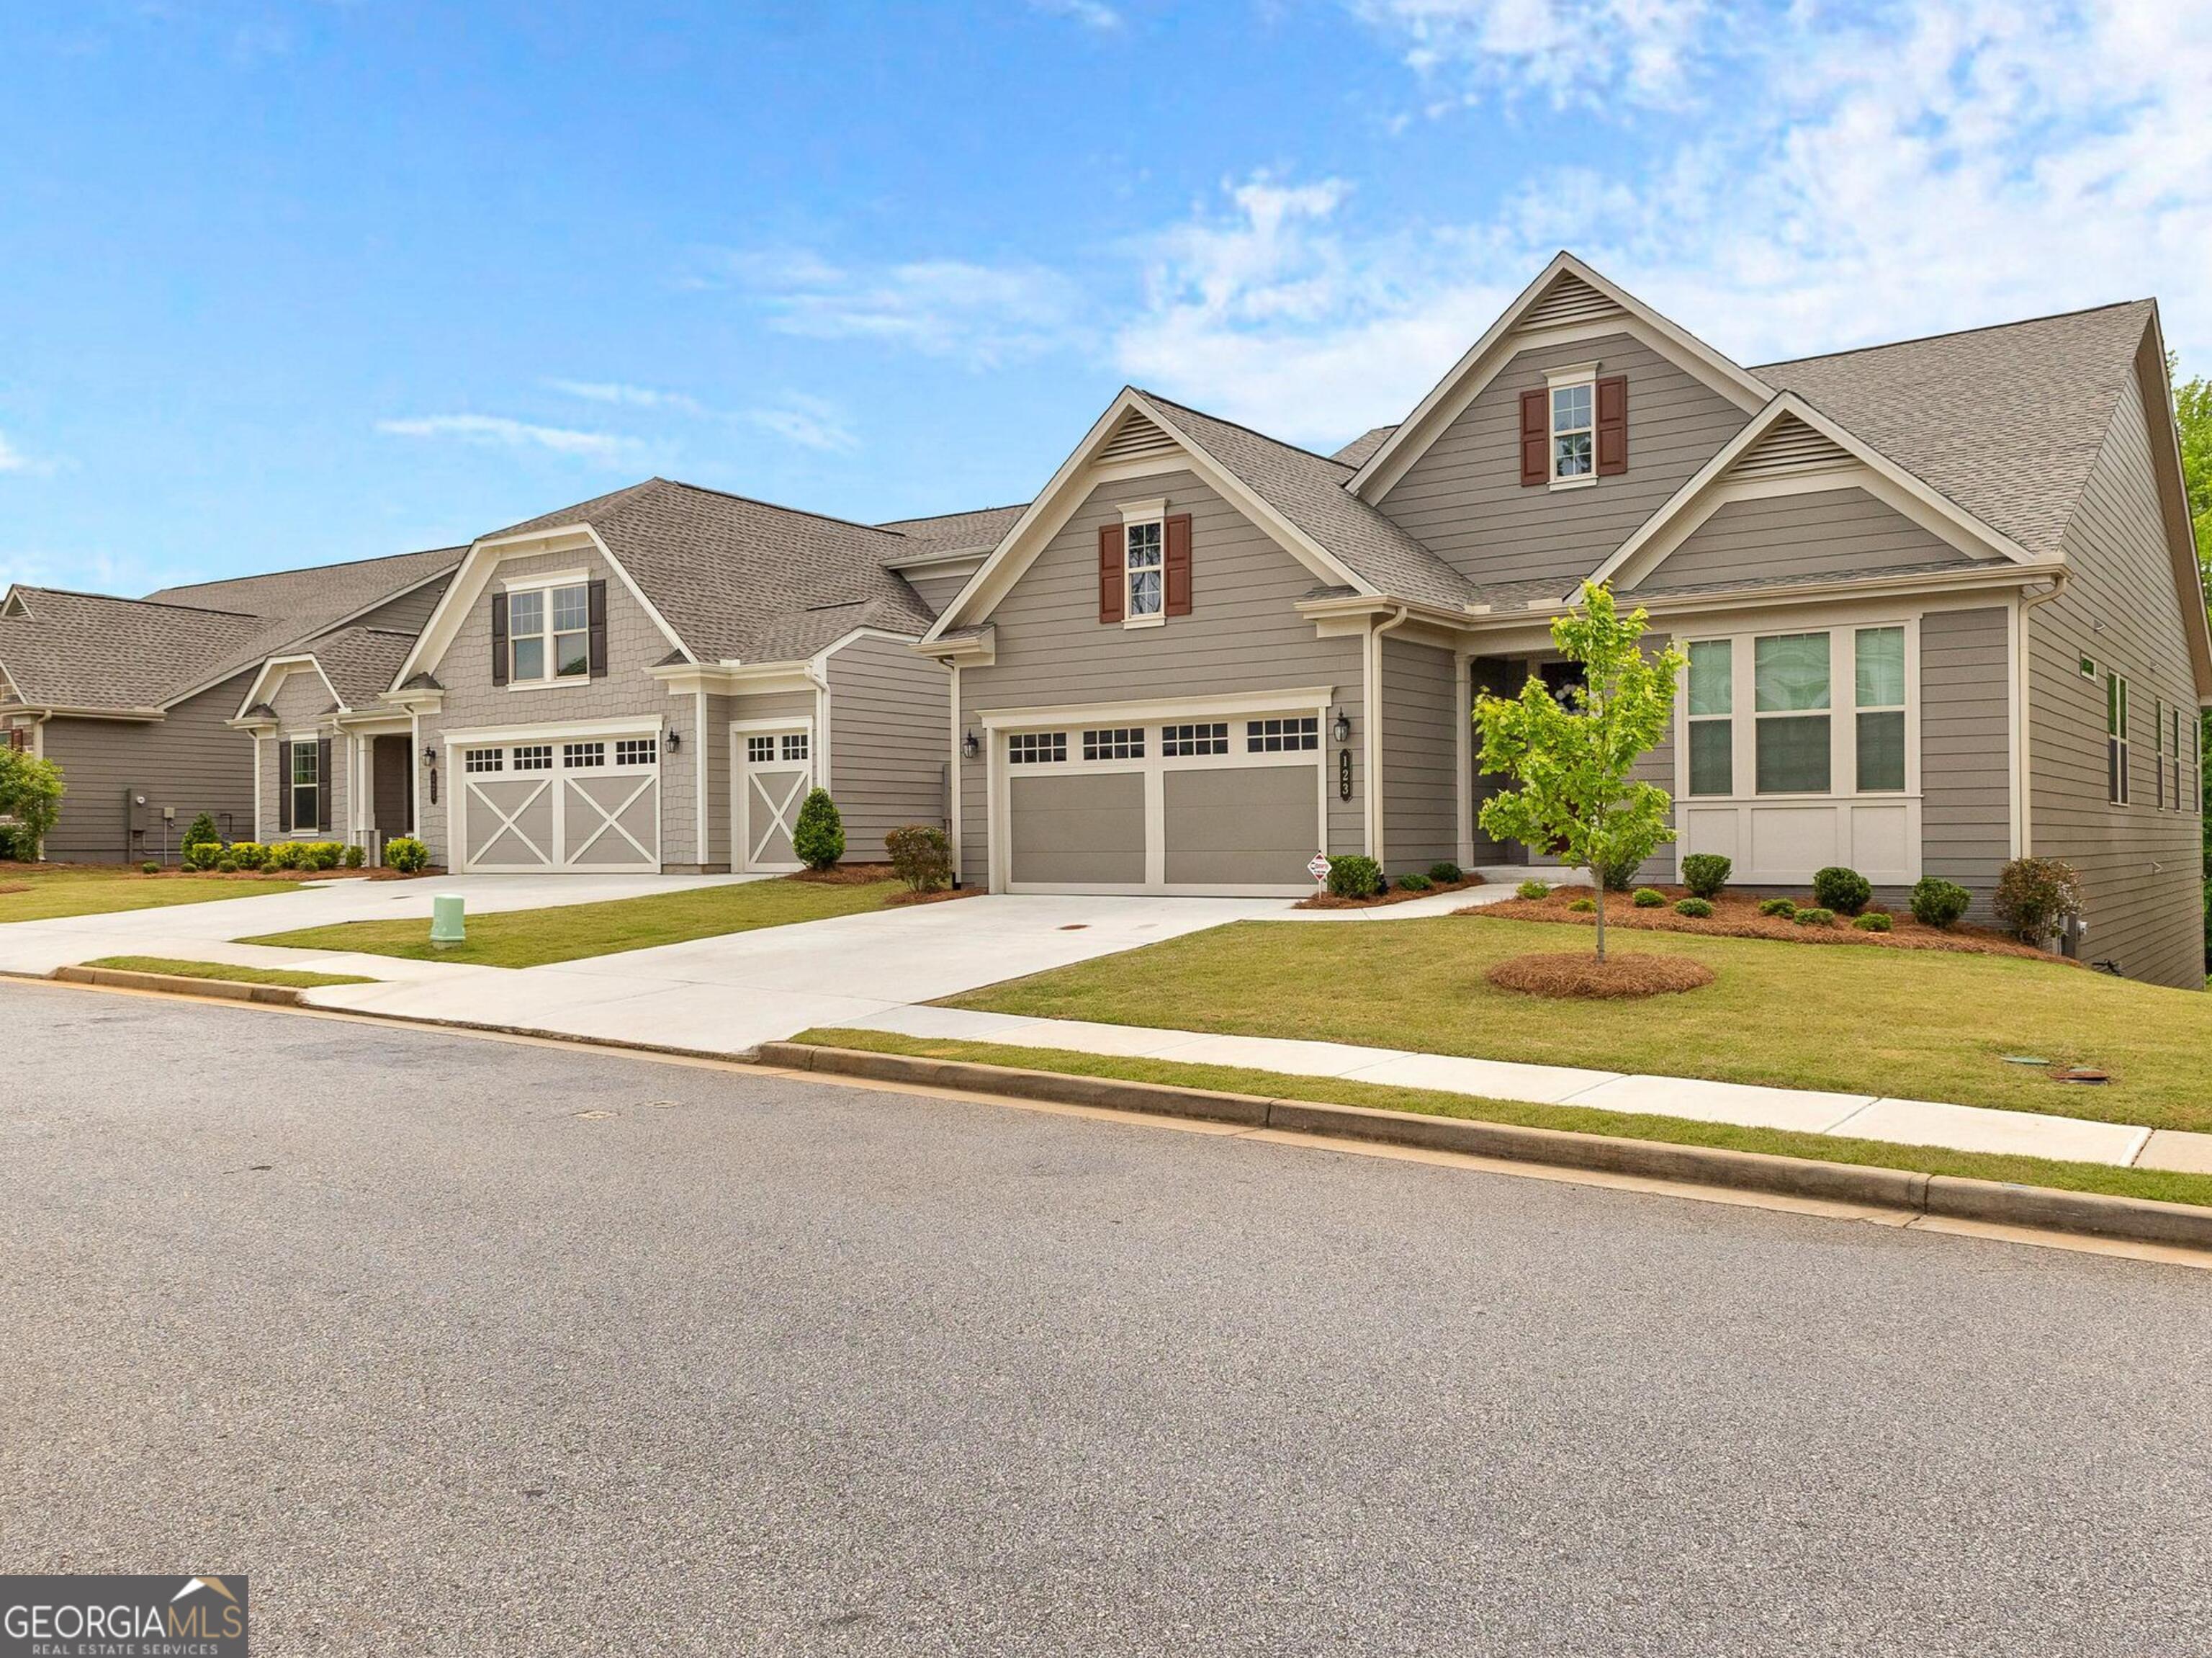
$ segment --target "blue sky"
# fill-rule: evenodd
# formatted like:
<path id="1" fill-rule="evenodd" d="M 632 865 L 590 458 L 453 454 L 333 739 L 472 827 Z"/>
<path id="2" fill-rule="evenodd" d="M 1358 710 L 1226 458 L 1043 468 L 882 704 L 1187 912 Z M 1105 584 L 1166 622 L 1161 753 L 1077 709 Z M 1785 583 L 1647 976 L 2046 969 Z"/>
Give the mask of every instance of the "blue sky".
<path id="1" fill-rule="evenodd" d="M 1761 7 L 1702 0 L 976 0 L 972 5 L 431 4 L 394 0 L 79 1 L 9 8 L 0 20 L 0 577 L 115 591 L 451 543 L 657 472 L 862 520 L 1003 503 L 1030 495 L 1126 380 L 1322 448 L 1403 411 L 1557 247 L 1569 246 L 1747 363 L 2156 293 L 2186 371 L 2212 365 L 2212 31 L 2207 4 Z"/>

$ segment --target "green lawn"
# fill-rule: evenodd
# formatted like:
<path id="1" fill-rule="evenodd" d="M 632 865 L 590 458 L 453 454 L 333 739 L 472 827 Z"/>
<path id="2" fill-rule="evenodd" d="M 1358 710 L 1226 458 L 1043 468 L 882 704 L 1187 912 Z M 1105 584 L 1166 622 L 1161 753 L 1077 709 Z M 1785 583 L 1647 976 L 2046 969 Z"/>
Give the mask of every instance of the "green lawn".
<path id="1" fill-rule="evenodd" d="M 252 938 L 246 942 L 337 951 L 356 951 L 417 960 L 520 968 L 609 954 L 878 909 L 906 887 L 894 880 L 855 886 L 776 880 L 693 889 L 641 898 L 469 917 L 465 944 L 441 948 L 428 943 L 428 919 L 343 923 Z"/>
<path id="2" fill-rule="evenodd" d="M 2212 1176 L 2012 1155 L 1989 1155 L 1586 1108 L 1488 1100 L 1443 1092 L 1153 1059 L 912 1037 L 871 1030 L 817 1028 L 794 1039 L 802 1042 L 1085 1076 L 1107 1076 L 1273 1098 L 1321 1101 L 1481 1121 L 1818 1160 L 2171 1202 L 2212 1205 Z"/>
<path id="3" fill-rule="evenodd" d="M 1336 1041 L 1416 1051 L 1955 1102 L 2212 1131 L 2212 996 L 2134 983 L 2056 963 L 2005 957 L 1616 931 L 1611 950 L 1674 953 L 1710 964 L 1717 982 L 1699 991 L 1639 1001 L 1565 1003 L 1494 991 L 1481 976 L 1487 965 L 1514 954 L 1589 948 L 1588 930 L 1534 922 L 1452 917 L 1343 925 L 1243 922 L 953 998 L 951 1005 L 1029 1015 Z M 2102 1087 L 2057 1084 L 2039 1070 L 2005 1064 L 2006 1054 L 2106 1068 L 2115 1080 Z"/>
<path id="4" fill-rule="evenodd" d="M 297 881 L 174 875 L 149 876 L 132 869 L 78 867 L 44 871 L 33 867 L 0 863 L 0 923 L 154 908 L 298 890 Z"/>
<path id="5" fill-rule="evenodd" d="M 211 980 L 305 989 L 377 983 L 369 978 L 247 966 L 157 957 L 118 956 L 97 959 L 83 965 L 94 967 Z"/>

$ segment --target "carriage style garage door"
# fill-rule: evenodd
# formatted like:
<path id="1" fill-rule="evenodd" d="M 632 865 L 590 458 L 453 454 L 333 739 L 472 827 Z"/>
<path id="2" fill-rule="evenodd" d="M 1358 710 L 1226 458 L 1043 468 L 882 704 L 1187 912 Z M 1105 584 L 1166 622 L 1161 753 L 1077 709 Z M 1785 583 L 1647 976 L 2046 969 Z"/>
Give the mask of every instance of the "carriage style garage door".
<path id="1" fill-rule="evenodd" d="M 994 875 L 1003 889 L 1018 893 L 1157 893 L 1232 895 L 1302 895 L 1313 890 L 1304 865 L 1326 841 L 1326 811 L 1320 710 L 1261 716 L 1007 729 L 995 737 L 993 844 L 1000 850 Z"/>
<path id="2" fill-rule="evenodd" d="M 453 752 L 459 773 L 453 836 L 459 869 L 474 872 L 658 872 L 660 866 L 659 733 L 649 728 L 629 735 L 550 735 L 507 742 L 456 744 Z"/>

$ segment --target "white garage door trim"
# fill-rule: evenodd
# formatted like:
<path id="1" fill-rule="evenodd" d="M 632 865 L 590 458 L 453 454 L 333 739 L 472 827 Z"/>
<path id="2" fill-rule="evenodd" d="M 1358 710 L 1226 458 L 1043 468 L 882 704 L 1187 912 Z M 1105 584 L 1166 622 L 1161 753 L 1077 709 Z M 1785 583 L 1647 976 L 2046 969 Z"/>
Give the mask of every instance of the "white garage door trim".
<path id="1" fill-rule="evenodd" d="M 444 735 L 448 778 L 447 819 L 449 856 L 459 872 L 555 874 L 660 873 L 663 859 L 665 735 L 659 722 L 648 719 L 451 732 Z M 470 858 L 471 811 L 498 818 L 509 832 L 485 841 L 488 847 L 507 843 L 528 848 L 536 859 L 495 862 Z M 483 791 L 495 783 L 514 784 L 526 778 L 538 783 L 523 800 L 505 806 Z M 635 860 L 582 862 L 612 835 L 629 845 Z M 513 765 L 516 749 L 539 746 L 550 749 L 549 763 L 541 770 L 519 771 Z M 632 808 L 649 794 L 653 809 L 649 840 L 641 839 L 628 821 Z M 624 764 L 617 745 L 626 741 L 653 743 L 652 761 Z M 603 764 L 571 766 L 570 745 L 602 745 Z M 617 797 L 599 798 L 582 784 L 600 778 L 634 784 Z M 471 771 L 470 756 L 494 748 L 501 753 L 499 771 Z M 542 828 L 533 818 L 526 829 L 523 818 L 550 795 L 551 803 Z"/>
<path id="2" fill-rule="evenodd" d="M 990 889 L 1017 893 L 1172 894 L 1191 896 L 1305 896 L 1311 884 L 1171 883 L 1166 879 L 1165 775 L 1168 771 L 1279 769 L 1310 763 L 1314 774 L 1314 849 L 1327 846 L 1329 803 L 1328 716 L 1334 690 L 1326 686 L 1137 704 L 1109 704 L 1061 710 L 985 710 L 979 716 L 988 738 L 988 811 Z M 1012 786 L 1018 777 L 1079 777 L 1138 774 L 1144 778 L 1145 878 L 1141 882 L 1018 882 L 1012 878 Z M 1248 744 L 1247 722 L 1272 717 L 1314 718 L 1320 740 L 1313 750 L 1252 752 Z M 1228 722 L 1229 753 L 1168 757 L 1160 735 L 1163 725 Z M 1084 731 L 1133 728 L 1144 731 L 1143 758 L 1085 759 L 1082 750 Z M 1009 741 L 1019 735 L 1065 732 L 1068 757 L 1030 767 L 1009 764 Z"/>
<path id="3" fill-rule="evenodd" d="M 787 860 L 763 856 L 789 844 L 799 808 L 814 784 L 821 759 L 814 720 L 810 715 L 732 722 L 730 727 L 733 869 L 753 873 L 792 873 L 805 867 L 794 856 Z M 775 744 L 775 758 L 755 762 L 749 751 L 755 738 Z M 804 757 L 789 759 L 787 738 L 804 741 Z"/>

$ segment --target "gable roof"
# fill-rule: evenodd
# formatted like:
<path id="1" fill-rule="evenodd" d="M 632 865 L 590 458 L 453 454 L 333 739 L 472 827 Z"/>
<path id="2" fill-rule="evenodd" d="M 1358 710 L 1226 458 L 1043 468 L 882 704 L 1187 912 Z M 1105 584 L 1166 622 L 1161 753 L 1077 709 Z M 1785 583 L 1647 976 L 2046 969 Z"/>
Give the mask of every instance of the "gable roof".
<path id="1" fill-rule="evenodd" d="M 890 521 L 876 527 L 903 536 L 915 545 L 892 558 L 894 564 L 933 554 L 942 555 L 990 551 L 1028 509 L 1027 502 L 1007 506 Z"/>
<path id="2" fill-rule="evenodd" d="M 1333 453 L 1330 459 L 1356 468 L 1364 463 L 1397 429 L 1397 423 L 1371 428 Z"/>
<path id="3" fill-rule="evenodd" d="M 385 691 L 391 686 L 416 636 L 408 631 L 356 626 L 346 628 L 314 640 L 310 649 L 329 684 L 346 709 L 359 710 L 375 706 Z"/>

